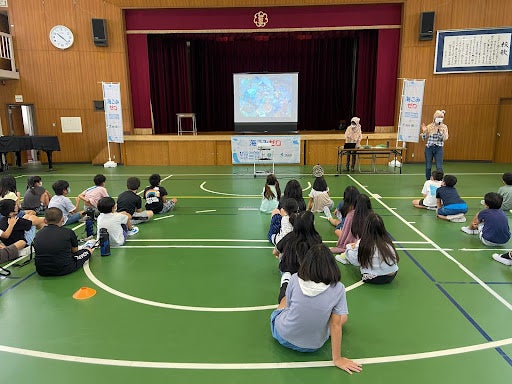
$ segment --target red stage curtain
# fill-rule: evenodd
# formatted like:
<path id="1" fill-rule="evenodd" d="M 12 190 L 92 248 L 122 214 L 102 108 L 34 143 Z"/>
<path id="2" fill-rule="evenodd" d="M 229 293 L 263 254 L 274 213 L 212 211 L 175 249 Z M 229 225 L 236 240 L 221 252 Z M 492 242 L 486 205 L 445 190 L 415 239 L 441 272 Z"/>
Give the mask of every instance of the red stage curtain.
<path id="1" fill-rule="evenodd" d="M 374 130 L 375 75 L 376 31 L 327 31 L 319 32 L 232 34 L 149 35 L 148 40 L 151 86 L 151 96 L 156 133 L 176 133 L 175 112 L 196 112 L 199 131 L 233 131 L 233 87 L 232 74 L 240 72 L 299 72 L 299 83 L 298 130 L 325 130 L 337 128 L 341 119 L 349 120 L 356 110 L 364 123 L 363 128 Z M 355 52 L 357 39 L 360 47 L 359 53 Z M 190 47 L 187 52 L 187 41 Z M 374 57 L 368 59 L 364 55 Z"/>
<path id="2" fill-rule="evenodd" d="M 153 114 L 155 134 L 163 134 L 177 131 L 176 113 L 180 113 L 193 112 L 191 104 L 190 93 L 190 84 L 189 80 L 190 76 L 186 41 L 166 37 L 148 35 L 148 53 L 150 69 L 150 82 L 151 102 Z M 183 124 L 190 123 L 184 121 Z"/>

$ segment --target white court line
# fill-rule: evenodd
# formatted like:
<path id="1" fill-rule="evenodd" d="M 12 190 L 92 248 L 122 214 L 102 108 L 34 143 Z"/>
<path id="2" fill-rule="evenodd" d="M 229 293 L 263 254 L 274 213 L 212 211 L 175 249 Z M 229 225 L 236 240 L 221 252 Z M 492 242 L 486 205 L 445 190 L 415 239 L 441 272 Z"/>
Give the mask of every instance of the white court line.
<path id="1" fill-rule="evenodd" d="M 247 207 L 243 208 L 245 207 L 238 208 L 239 211 L 259 211 L 259 209 L 257 208 Z"/>
<path id="2" fill-rule="evenodd" d="M 208 189 L 205 186 L 207 182 L 205 181 L 201 183 L 200 187 L 203 191 L 215 194 L 227 196 L 244 197 L 261 197 L 261 194 L 255 195 L 254 195 L 234 194 L 230 193 L 219 192 Z M 308 180 L 307 184 L 307 188 L 302 189 L 302 191 L 306 191 L 311 188 L 311 184 Z"/>
<path id="3" fill-rule="evenodd" d="M 208 192 L 214 194 L 222 195 L 226 196 L 245 197 L 261 197 L 261 195 L 251 195 L 235 194 L 219 192 L 215 191 L 205 188 L 206 181 L 202 182 L 199 188 L 206 192 Z"/>
<path id="4" fill-rule="evenodd" d="M 126 242 L 250 242 L 248 243 L 255 242 L 260 242 L 269 243 L 268 240 L 264 239 L 246 240 L 248 239 L 196 239 L 198 238 L 190 239 L 133 239 L 129 238 Z"/>
<path id="5" fill-rule="evenodd" d="M 40 358 L 86 364 L 91 364 L 109 366 L 127 367 L 173 369 L 214 370 L 249 370 L 307 368 L 312 368 L 329 367 L 333 366 L 333 361 L 286 362 L 276 363 L 185 363 L 123 360 L 114 359 L 96 358 L 72 355 L 60 354 L 0 345 L 0 351 L 8 353 Z M 410 361 L 415 360 L 447 356 L 496 348 L 512 344 L 512 338 L 468 346 L 428 352 L 380 357 L 352 359 L 359 364 L 375 364 Z"/>
<path id="6" fill-rule="evenodd" d="M 195 213 L 204 213 L 215 212 L 218 210 L 212 209 L 208 210 L 205 210 L 195 211 Z"/>
<path id="7" fill-rule="evenodd" d="M 194 245 L 183 245 L 124 245 L 123 248 L 130 248 L 135 249 L 150 248 L 159 249 L 157 248 L 166 249 L 172 248 L 195 249 L 272 249 L 275 247 L 271 245 L 263 246 L 248 245 L 246 246 L 239 245 L 235 246 L 223 245 L 215 246 L 217 245 Z M 413 248 L 397 247 L 397 250 L 404 251 L 425 251 L 438 252 L 438 249 L 430 248 Z M 442 249 L 445 251 L 453 251 L 453 249 Z"/>
<path id="8" fill-rule="evenodd" d="M 103 290 L 113 295 L 127 300 L 146 305 L 170 309 L 178 310 L 202 312 L 239 312 L 256 311 L 274 309 L 276 308 L 277 304 L 261 306 L 239 307 L 206 307 L 188 306 L 165 303 L 144 299 L 121 292 L 109 286 L 98 279 L 92 272 L 89 265 L 89 260 L 84 265 L 84 270 L 90 281 Z M 364 284 L 362 281 L 358 281 L 345 289 L 347 292 Z"/>
<path id="9" fill-rule="evenodd" d="M 418 229 L 410 224 L 401 216 L 397 213 L 380 199 L 376 198 L 379 203 L 418 235 L 429 243 L 442 254 L 448 259 L 452 261 L 455 264 L 464 272 L 479 284 L 483 288 L 505 306 L 512 311 L 512 304 L 507 301 L 495 291 L 486 284 L 472 272 L 461 263 L 443 249 L 438 246 L 437 244 Z M 373 195 L 367 188 L 363 186 L 355 179 L 351 175 L 347 175 L 352 181 L 358 185 L 368 193 L 369 195 Z"/>
<path id="10" fill-rule="evenodd" d="M 500 248 L 496 249 L 488 248 L 484 248 L 472 249 L 462 248 L 458 250 L 460 251 L 471 252 L 478 252 L 482 251 L 491 252 L 498 252 L 501 254 L 506 253 L 507 251 L 507 249 Z"/>
<path id="11" fill-rule="evenodd" d="M 153 221 L 157 221 L 165 219 L 174 217 L 176 215 L 166 215 L 168 216 L 159 217 L 152 220 Z"/>
<path id="12" fill-rule="evenodd" d="M 268 249 L 272 249 L 275 247 L 270 245 L 266 246 L 253 246 L 248 245 L 246 246 L 226 246 L 204 245 L 123 245 L 122 248 L 134 248 L 132 249 L 145 248 L 186 248 L 212 249 Z"/>

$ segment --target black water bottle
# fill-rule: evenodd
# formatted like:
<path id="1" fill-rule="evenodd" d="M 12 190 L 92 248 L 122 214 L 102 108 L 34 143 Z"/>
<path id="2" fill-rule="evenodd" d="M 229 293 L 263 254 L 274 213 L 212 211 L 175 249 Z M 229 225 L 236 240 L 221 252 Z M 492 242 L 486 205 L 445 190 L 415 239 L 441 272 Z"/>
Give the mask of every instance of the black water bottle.
<path id="1" fill-rule="evenodd" d="M 85 223 L 86 235 L 88 237 L 95 235 L 94 234 L 94 227 L 93 220 L 89 218 L 88 217 Z"/>
<path id="2" fill-rule="evenodd" d="M 99 230 L 99 234 L 100 248 L 101 256 L 107 256 L 111 254 L 110 249 L 109 234 L 106 228 L 102 228 Z"/>

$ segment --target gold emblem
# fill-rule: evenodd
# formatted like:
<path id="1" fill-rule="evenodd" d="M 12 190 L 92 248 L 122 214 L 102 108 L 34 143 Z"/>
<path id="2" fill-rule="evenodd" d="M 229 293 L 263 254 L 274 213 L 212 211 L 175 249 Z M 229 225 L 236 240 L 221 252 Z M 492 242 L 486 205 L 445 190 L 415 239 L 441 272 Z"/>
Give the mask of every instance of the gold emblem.
<path id="1" fill-rule="evenodd" d="M 261 11 L 260 11 L 254 15 L 254 19 L 253 20 L 255 25 L 259 28 L 265 27 L 268 22 L 268 16 L 265 12 Z"/>

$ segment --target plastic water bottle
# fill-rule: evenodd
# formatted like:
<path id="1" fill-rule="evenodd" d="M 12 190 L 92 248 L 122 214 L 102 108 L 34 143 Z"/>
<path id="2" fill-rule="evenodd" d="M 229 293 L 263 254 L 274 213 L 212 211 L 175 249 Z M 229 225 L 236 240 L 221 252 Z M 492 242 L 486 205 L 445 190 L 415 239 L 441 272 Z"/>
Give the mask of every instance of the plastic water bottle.
<path id="1" fill-rule="evenodd" d="M 86 236 L 89 237 L 94 235 L 94 229 L 93 220 L 92 220 L 89 218 L 88 218 L 85 223 Z"/>
<path id="2" fill-rule="evenodd" d="M 99 234 L 100 248 L 101 256 L 107 256 L 111 254 L 110 250 L 109 235 L 109 234 L 106 228 L 102 228 L 99 230 Z"/>

